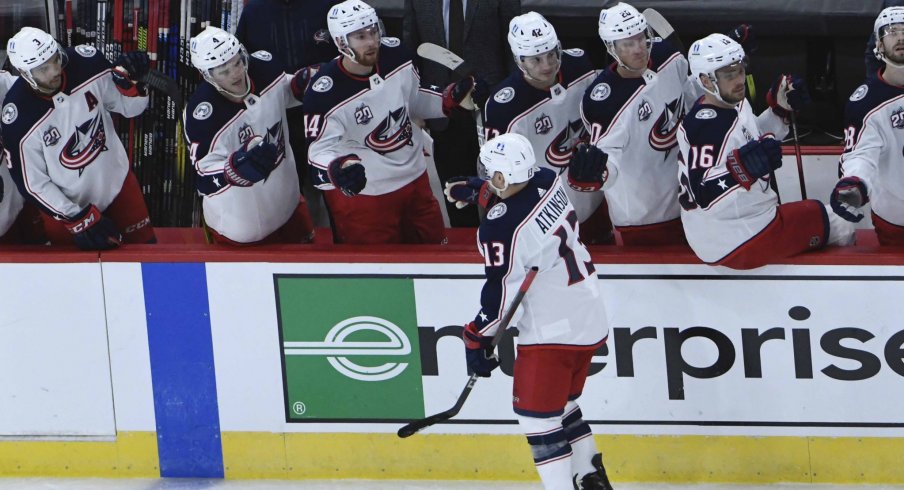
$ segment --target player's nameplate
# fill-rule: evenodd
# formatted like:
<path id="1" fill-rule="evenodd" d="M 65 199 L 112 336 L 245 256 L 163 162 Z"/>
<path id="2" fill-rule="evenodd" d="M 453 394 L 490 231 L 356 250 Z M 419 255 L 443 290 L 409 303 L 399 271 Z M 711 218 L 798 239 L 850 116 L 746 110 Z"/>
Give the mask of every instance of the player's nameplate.
<path id="1" fill-rule="evenodd" d="M 554 104 L 555 103 L 559 103 L 565 100 L 566 91 L 559 83 L 555 83 L 550 89 L 550 96 Z"/>
<path id="2" fill-rule="evenodd" d="M 379 74 L 374 74 L 370 76 L 370 86 L 372 90 L 376 90 L 382 87 L 385 82 Z"/>

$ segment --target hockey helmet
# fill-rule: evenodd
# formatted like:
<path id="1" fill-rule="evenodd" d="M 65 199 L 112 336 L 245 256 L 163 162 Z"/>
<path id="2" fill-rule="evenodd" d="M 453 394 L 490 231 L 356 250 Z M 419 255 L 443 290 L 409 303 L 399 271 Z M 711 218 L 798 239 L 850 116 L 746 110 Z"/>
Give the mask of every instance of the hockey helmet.
<path id="1" fill-rule="evenodd" d="M 526 182 L 533 176 L 537 168 L 533 149 L 528 139 L 520 134 L 512 133 L 504 133 L 486 142 L 481 148 L 479 154 L 479 159 L 486 171 L 491 186 L 498 192 L 502 192 L 511 184 L 516 184 Z M 500 172 L 505 179 L 505 186 L 501 188 L 495 187 L 492 183 L 492 179 L 496 172 Z"/>
<path id="2" fill-rule="evenodd" d="M 33 88 L 37 88 L 37 84 L 32 75 L 31 70 L 40 66 L 58 54 L 61 58 L 61 63 L 65 65 L 66 59 L 65 54 L 55 39 L 45 31 L 32 27 L 24 27 L 7 41 L 7 51 L 11 64 L 19 71 L 21 75 Z"/>
<path id="3" fill-rule="evenodd" d="M 746 56 L 742 46 L 734 40 L 723 34 L 714 33 L 694 42 L 691 46 L 688 55 L 691 75 L 699 86 L 723 102 L 718 86 L 716 75 L 716 70 L 738 64 L 746 65 Z M 713 86 L 712 90 L 704 86 L 700 76 L 706 76 L 711 82 Z"/>
<path id="4" fill-rule="evenodd" d="M 199 70 L 206 81 L 220 91 L 239 98 L 246 96 L 250 90 L 250 83 L 247 72 L 248 56 L 244 47 L 235 36 L 222 29 L 213 26 L 209 26 L 190 40 L 190 56 L 192 65 Z M 215 81 L 211 73 L 212 70 L 223 65 L 236 56 L 240 55 L 245 68 L 246 90 L 245 94 L 234 94 L 226 90 Z"/>
<path id="5" fill-rule="evenodd" d="M 890 63 L 885 54 L 879 47 L 879 42 L 887 33 L 886 27 L 896 24 L 904 24 L 904 7 L 899 6 L 897 7 L 889 7 L 882 10 L 875 20 L 873 31 L 876 41 L 876 45 L 874 49 L 874 54 L 881 62 Z M 902 66 L 896 63 L 892 63 L 896 66 Z"/>
<path id="6" fill-rule="evenodd" d="M 607 50 L 620 66 L 631 71 L 639 71 L 629 67 L 621 60 L 616 51 L 616 41 L 627 39 L 643 33 L 648 55 L 652 48 L 653 35 L 644 16 L 634 7 L 626 3 L 621 2 L 610 8 L 601 10 L 598 23 L 598 33 Z M 641 70 L 647 69 L 644 66 Z"/>

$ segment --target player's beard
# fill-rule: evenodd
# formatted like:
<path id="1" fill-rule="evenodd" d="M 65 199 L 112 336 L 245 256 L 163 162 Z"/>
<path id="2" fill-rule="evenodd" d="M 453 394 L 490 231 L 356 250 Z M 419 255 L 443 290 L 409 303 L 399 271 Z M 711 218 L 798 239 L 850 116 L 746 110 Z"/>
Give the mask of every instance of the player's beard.
<path id="1" fill-rule="evenodd" d="M 746 95 L 746 85 L 742 85 L 740 89 L 735 89 L 731 91 L 724 91 L 721 95 L 722 99 L 727 103 L 733 105 L 737 105 L 745 99 Z"/>
<path id="2" fill-rule="evenodd" d="M 373 67 L 377 64 L 379 56 L 379 47 L 369 50 L 355 53 L 355 62 L 363 66 L 369 67 Z"/>
<path id="3" fill-rule="evenodd" d="M 885 48 L 884 50 L 884 54 L 887 59 L 893 63 L 897 65 L 904 65 L 904 42 L 897 42 L 891 49 Z"/>
<path id="4" fill-rule="evenodd" d="M 36 81 L 39 89 L 40 90 L 47 93 L 53 93 L 59 90 L 62 84 L 62 72 L 60 74 L 46 82 L 40 81 Z"/>

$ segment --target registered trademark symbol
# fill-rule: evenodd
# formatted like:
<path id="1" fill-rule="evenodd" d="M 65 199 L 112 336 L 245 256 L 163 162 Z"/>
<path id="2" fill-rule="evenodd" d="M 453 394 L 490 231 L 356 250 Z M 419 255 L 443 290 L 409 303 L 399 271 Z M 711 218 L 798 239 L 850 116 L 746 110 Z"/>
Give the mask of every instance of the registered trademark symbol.
<path id="1" fill-rule="evenodd" d="M 306 412 L 306 407 L 304 403 L 299 401 L 298 401 L 293 404 L 293 410 L 296 415 L 302 415 Z"/>

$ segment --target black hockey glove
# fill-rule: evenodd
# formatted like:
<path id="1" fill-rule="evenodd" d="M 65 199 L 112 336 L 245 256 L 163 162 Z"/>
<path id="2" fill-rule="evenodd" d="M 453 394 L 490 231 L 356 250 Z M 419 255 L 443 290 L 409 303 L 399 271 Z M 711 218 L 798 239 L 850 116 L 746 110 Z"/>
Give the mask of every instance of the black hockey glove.
<path id="1" fill-rule="evenodd" d="M 493 370 L 500 365 L 494 351 L 492 344 L 492 338 L 481 335 L 477 330 L 475 322 L 471 322 L 464 327 L 463 334 L 463 338 L 466 349 L 466 357 L 467 371 L 469 375 L 477 374 L 480 377 L 490 377 Z"/>
<path id="2" fill-rule="evenodd" d="M 582 143 L 578 145 L 573 154 L 570 161 L 568 171 L 568 183 L 570 187 L 578 191 L 585 192 L 592 192 L 601 189 L 608 177 L 608 172 L 606 168 L 608 159 L 608 155 L 596 146 Z"/>
<path id="3" fill-rule="evenodd" d="M 330 164 L 328 170 L 328 174 L 330 181 L 335 187 L 339 189 L 347 196 L 355 196 L 363 190 L 367 182 L 365 169 L 359 157 L 354 154 L 350 154 L 334 159 Z"/>
<path id="4" fill-rule="evenodd" d="M 481 84 L 486 85 L 486 82 L 476 79 L 472 76 L 468 76 L 457 82 L 449 85 L 444 89 L 442 96 L 442 111 L 448 117 L 456 107 L 462 107 L 472 111 L 475 107 L 465 107 L 476 103 L 470 96 Z M 481 88 L 478 90 L 485 90 Z"/>
<path id="5" fill-rule="evenodd" d="M 448 201 L 455 204 L 456 208 L 461 209 L 470 204 L 477 204 L 483 207 L 487 207 L 492 194 L 489 188 L 488 182 L 478 177 L 468 177 L 461 176 L 449 178 L 445 183 L 444 193 Z"/>
<path id="6" fill-rule="evenodd" d="M 146 79 L 150 69 L 150 61 L 146 52 L 134 51 L 119 56 L 115 62 L 111 74 L 115 85 L 122 94 L 128 97 L 142 96 L 147 95 L 146 85 L 142 81 Z"/>
<path id="7" fill-rule="evenodd" d="M 856 223 L 863 219 L 864 214 L 857 209 L 868 203 L 869 201 L 867 189 L 865 184 L 859 177 L 846 177 L 839 180 L 836 184 L 830 196 L 830 204 L 834 212 L 845 220 Z"/>
<path id="8" fill-rule="evenodd" d="M 729 37 L 741 44 L 747 56 L 756 52 L 758 48 L 758 42 L 752 25 L 746 24 L 740 24 L 727 33 L 728 37 Z"/>
<path id="9" fill-rule="evenodd" d="M 230 156 L 225 165 L 224 172 L 226 179 L 230 184 L 241 187 L 248 187 L 267 178 L 277 165 L 278 152 L 276 146 L 271 143 L 258 144 L 261 138 L 253 138 Z"/>
<path id="10" fill-rule="evenodd" d="M 790 123 L 790 116 L 792 111 L 797 112 L 811 103 L 811 99 L 806 84 L 804 80 L 797 76 L 791 75 L 781 75 L 774 83 L 766 95 L 766 101 L 774 113 L 784 119 L 786 123 Z"/>
<path id="11" fill-rule="evenodd" d="M 102 215 L 96 206 L 92 204 L 86 207 L 75 216 L 64 221 L 64 225 L 73 236 L 76 245 L 83 250 L 108 250 L 118 247 L 122 242 L 122 237 L 112 220 Z"/>
<path id="12" fill-rule="evenodd" d="M 471 93 L 472 100 L 478 110 L 484 110 L 486 103 L 491 94 L 491 87 L 486 81 L 478 77 L 475 82 L 473 91 Z"/>
<path id="13" fill-rule="evenodd" d="M 291 88 L 294 98 L 299 101 L 303 101 L 304 94 L 313 78 L 319 70 L 321 65 L 318 63 L 299 69 L 294 75 L 291 84 Z"/>
<path id="14" fill-rule="evenodd" d="M 773 138 L 764 138 L 759 140 L 753 140 L 738 149 L 733 150 L 728 156 L 727 166 L 730 173 L 737 183 L 748 190 L 757 179 L 767 175 L 772 171 L 782 166 L 781 147 L 779 142 Z"/>

